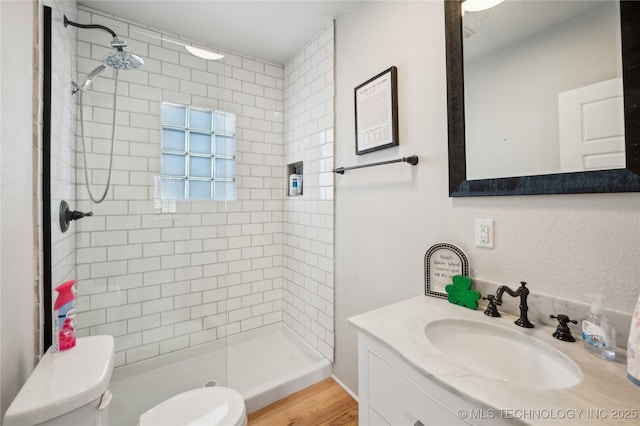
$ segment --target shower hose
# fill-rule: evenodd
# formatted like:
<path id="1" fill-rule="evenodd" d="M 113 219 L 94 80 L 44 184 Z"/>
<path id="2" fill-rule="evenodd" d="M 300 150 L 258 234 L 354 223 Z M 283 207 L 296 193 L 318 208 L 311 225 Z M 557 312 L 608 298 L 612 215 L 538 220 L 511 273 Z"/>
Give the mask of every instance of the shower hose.
<path id="1" fill-rule="evenodd" d="M 102 202 L 105 198 L 108 192 L 112 175 L 114 152 L 116 133 L 117 103 L 118 73 L 118 69 L 114 69 L 115 73 L 114 98 L 113 103 L 112 131 L 110 155 L 108 175 L 105 190 L 101 197 L 98 200 L 93 194 L 89 182 L 88 171 L 87 152 L 85 139 L 83 106 L 83 90 L 81 90 L 79 95 L 80 111 L 80 127 L 83 152 L 83 160 L 85 183 L 91 201 L 97 204 Z"/>

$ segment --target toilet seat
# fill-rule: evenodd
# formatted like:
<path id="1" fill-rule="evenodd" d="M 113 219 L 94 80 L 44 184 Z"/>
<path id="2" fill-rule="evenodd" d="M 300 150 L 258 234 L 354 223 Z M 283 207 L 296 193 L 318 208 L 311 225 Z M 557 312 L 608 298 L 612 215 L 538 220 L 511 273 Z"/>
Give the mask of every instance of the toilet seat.
<path id="1" fill-rule="evenodd" d="M 204 387 L 187 391 L 174 396 L 153 407 L 141 415 L 139 421 L 139 426 L 188 426 L 203 425 L 212 426 L 216 425 L 233 426 L 246 426 L 247 420 L 245 405 L 242 396 L 235 390 L 223 387 Z"/>

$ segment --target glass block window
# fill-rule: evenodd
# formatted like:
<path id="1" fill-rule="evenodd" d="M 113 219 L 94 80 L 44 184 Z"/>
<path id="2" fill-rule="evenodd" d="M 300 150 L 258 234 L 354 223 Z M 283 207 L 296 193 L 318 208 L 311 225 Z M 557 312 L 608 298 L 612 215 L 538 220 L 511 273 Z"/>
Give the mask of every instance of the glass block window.
<path id="1" fill-rule="evenodd" d="M 163 103 L 161 120 L 162 124 L 162 199 L 181 200 L 234 200 L 236 196 L 235 175 L 235 139 L 236 115 L 225 112 L 170 103 Z"/>

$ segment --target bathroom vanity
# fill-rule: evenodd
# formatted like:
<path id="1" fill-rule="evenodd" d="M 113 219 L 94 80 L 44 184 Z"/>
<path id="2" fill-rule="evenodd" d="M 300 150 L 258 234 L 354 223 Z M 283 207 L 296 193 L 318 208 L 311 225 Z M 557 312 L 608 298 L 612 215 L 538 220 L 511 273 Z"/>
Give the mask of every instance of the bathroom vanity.
<path id="1" fill-rule="evenodd" d="M 605 361 L 585 351 L 578 333 L 574 331 L 577 342 L 571 343 L 557 340 L 552 337 L 555 328 L 540 324 L 528 330 L 514 325 L 515 317 L 504 313 L 500 318 L 486 317 L 480 308 L 474 311 L 451 304 L 445 300 L 424 296 L 420 296 L 350 318 L 349 322 L 358 329 L 359 395 L 359 423 L 365 425 L 403 424 L 418 425 L 581 424 L 640 424 L 640 390 L 626 378 L 626 350 L 617 347 L 617 362 Z"/>

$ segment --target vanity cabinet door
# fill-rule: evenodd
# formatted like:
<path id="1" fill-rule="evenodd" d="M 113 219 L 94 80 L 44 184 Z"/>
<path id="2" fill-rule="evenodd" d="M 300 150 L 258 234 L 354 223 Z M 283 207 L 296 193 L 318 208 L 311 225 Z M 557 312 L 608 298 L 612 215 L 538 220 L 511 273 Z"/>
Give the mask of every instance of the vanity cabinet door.
<path id="1" fill-rule="evenodd" d="M 369 352 L 369 407 L 382 417 L 388 424 L 395 425 L 468 425 L 448 410 L 430 395 L 421 389 L 400 371 L 373 352 Z M 369 425 L 374 425 L 374 419 L 368 419 Z"/>
<path id="2" fill-rule="evenodd" d="M 363 334 L 359 334 L 359 424 L 366 426 L 391 425 L 430 426 L 428 425 L 446 426 L 469 425 L 470 423 L 458 417 L 456 412 L 460 409 L 472 409 L 469 404 L 422 376 L 391 351 L 373 339 Z"/>

